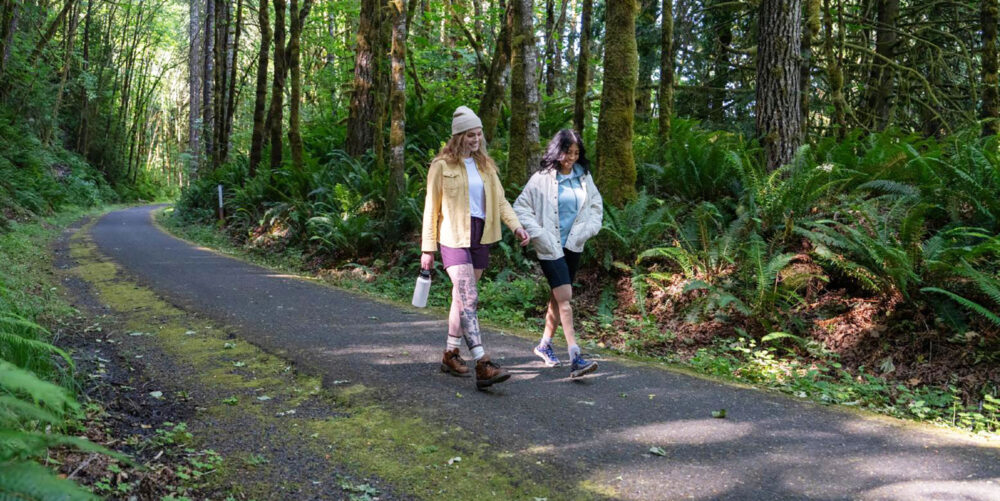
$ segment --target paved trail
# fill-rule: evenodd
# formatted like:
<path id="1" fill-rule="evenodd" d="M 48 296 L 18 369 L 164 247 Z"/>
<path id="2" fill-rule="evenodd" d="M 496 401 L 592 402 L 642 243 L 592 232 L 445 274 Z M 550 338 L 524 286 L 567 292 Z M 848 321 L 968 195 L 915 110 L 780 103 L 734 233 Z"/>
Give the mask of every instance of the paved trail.
<path id="1" fill-rule="evenodd" d="M 652 367 L 603 359 L 598 373 L 581 381 L 568 379 L 568 368 L 544 369 L 531 351 L 531 341 L 490 331 L 484 333 L 486 349 L 514 373 L 514 378 L 488 392 L 474 392 L 471 380 L 446 376 L 437 371 L 446 329 L 444 319 L 391 306 L 280 274 L 197 248 L 160 232 L 151 222 L 149 206 L 109 213 L 91 231 L 99 249 L 157 292 L 188 309 L 241 328 L 248 340 L 332 381 L 348 379 L 376 389 L 380 398 L 397 412 L 418 414 L 425 419 L 474 431 L 499 449 L 535 454 L 571 478 L 609 485 L 621 499 L 939 499 L 1000 500 L 1000 446 L 985 446 L 952 434 L 865 417 L 772 394 L 714 383 Z M 666 458 L 645 454 L 652 445 L 664 448 Z M 727 419 L 712 419 L 712 410 L 727 408 Z"/>

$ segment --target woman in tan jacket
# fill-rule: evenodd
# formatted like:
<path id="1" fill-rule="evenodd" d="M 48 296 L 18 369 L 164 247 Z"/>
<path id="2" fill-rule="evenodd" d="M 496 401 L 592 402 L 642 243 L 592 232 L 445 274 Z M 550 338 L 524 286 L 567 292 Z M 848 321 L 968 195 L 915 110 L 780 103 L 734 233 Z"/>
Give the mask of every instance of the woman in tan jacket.
<path id="1" fill-rule="evenodd" d="M 478 306 L 477 282 L 488 265 L 490 245 L 501 239 L 500 221 L 506 224 L 520 240 L 522 247 L 531 241 L 506 198 L 493 160 L 487 152 L 480 119 L 468 107 L 460 106 L 453 114 L 452 137 L 432 162 L 428 172 L 427 189 L 423 217 L 421 269 L 432 269 L 434 262 L 434 253 L 440 248 L 443 265 L 453 283 L 448 338 L 441 366 L 442 371 L 457 376 L 470 376 L 470 371 L 458 353 L 463 336 L 476 364 L 474 372 L 476 387 L 480 389 L 507 380 L 510 374 L 486 356 L 482 344 L 477 312 Z"/>
<path id="2" fill-rule="evenodd" d="M 571 366 L 570 377 L 578 377 L 597 370 L 597 362 L 584 359 L 576 342 L 572 305 L 572 283 L 577 272 L 584 243 L 600 231 L 603 220 L 603 207 L 602 198 L 590 174 L 583 142 L 578 133 L 567 128 L 558 132 L 549 143 L 541 162 L 541 169 L 533 175 L 513 206 L 521 223 L 529 233 L 543 272 L 551 289 L 542 338 L 533 352 L 542 359 L 546 366 L 553 367 L 561 364 L 551 348 L 551 340 L 557 326 L 561 324 L 567 343 Z"/>

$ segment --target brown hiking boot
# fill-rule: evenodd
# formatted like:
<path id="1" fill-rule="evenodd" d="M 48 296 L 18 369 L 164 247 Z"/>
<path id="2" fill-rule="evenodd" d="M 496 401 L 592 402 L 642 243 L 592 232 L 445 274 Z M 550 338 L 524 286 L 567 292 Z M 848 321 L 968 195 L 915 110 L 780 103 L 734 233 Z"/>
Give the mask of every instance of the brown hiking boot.
<path id="1" fill-rule="evenodd" d="M 476 362 L 475 373 L 475 377 L 477 389 L 480 389 L 508 380 L 511 374 L 498 365 L 492 362 L 488 356 L 484 356 Z"/>
<path id="2" fill-rule="evenodd" d="M 442 362 L 440 367 L 441 371 L 459 377 L 467 377 L 471 375 L 471 373 L 465 362 L 459 355 L 459 348 L 455 348 L 451 350 L 445 350 Z"/>

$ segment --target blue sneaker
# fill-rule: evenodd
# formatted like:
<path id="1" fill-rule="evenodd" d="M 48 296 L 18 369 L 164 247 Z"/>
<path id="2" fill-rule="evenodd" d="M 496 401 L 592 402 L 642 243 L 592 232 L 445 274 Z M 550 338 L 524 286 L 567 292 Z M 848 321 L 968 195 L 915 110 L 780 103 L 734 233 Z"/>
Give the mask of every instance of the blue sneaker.
<path id="1" fill-rule="evenodd" d="M 595 371 L 598 367 L 597 362 L 590 360 L 591 361 L 585 360 L 579 353 L 572 359 L 570 377 L 573 378 L 577 378 Z"/>
<path id="2" fill-rule="evenodd" d="M 550 343 L 542 345 L 540 344 L 533 349 L 534 353 L 543 360 L 546 367 L 556 367 L 561 365 L 560 360 L 556 357 Z"/>

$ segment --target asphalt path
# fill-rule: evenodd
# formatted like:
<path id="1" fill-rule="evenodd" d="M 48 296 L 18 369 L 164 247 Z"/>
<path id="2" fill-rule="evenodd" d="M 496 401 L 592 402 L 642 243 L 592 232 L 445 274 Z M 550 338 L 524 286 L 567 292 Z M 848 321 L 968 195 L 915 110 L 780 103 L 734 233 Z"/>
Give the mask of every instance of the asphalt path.
<path id="1" fill-rule="evenodd" d="M 483 331 L 486 351 L 514 374 L 511 379 L 484 392 L 474 391 L 472 379 L 443 375 L 438 368 L 447 330 L 444 317 L 393 306 L 225 257 L 169 236 L 151 224 L 151 207 L 137 207 L 107 214 L 90 230 L 98 248 L 141 282 L 178 305 L 238 328 L 246 340 L 280 355 L 329 382 L 342 379 L 365 384 L 394 411 L 415 414 L 443 426 L 460 426 L 500 449 L 537 457 L 569 479 L 608 485 L 620 499 L 789 499 L 1000 500 L 1000 446 L 958 434 L 818 405 L 777 394 L 713 382 L 648 365 L 602 358 L 597 374 L 570 381 L 567 367 L 546 369 L 532 353 L 532 341 L 491 330 Z M 726 419 L 712 418 L 712 410 L 727 409 Z M 653 445 L 666 451 L 663 457 L 648 452 Z"/>

